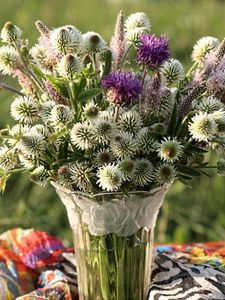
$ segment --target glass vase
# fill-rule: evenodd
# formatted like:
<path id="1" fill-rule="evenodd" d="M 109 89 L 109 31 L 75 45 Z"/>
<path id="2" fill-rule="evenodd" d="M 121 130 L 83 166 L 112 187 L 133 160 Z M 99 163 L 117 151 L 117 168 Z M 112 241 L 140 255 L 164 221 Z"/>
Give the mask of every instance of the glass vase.
<path id="1" fill-rule="evenodd" d="M 95 195 L 72 191 L 68 190 L 54 182 L 53 184 L 60 198 L 66 207 L 69 220 L 72 230 L 76 255 L 78 279 L 79 295 L 79 300 L 142 300 L 146 299 L 147 293 L 151 278 L 151 271 L 153 244 L 154 228 L 159 210 L 162 204 L 166 189 L 160 188 L 147 192 L 141 191 L 131 192 L 127 195 L 118 192 L 94 194 Z"/>

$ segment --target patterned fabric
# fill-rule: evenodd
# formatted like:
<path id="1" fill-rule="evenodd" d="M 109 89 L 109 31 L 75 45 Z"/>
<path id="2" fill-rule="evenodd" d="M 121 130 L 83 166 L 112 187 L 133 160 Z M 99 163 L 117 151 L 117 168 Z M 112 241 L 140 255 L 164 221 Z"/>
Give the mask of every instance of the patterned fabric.
<path id="1" fill-rule="evenodd" d="M 78 292 L 76 268 L 76 260 L 72 249 L 66 249 L 60 241 L 46 233 L 32 230 L 13 229 L 5 233 L 0 236 L 0 300 L 45 300 L 49 299 L 60 300 L 78 300 Z M 215 242 L 215 243 L 172 245 L 157 245 L 154 261 L 153 276 L 152 274 L 153 283 L 150 288 L 148 296 L 148 300 L 183 300 L 187 299 L 194 300 L 219 300 L 225 299 L 225 242 Z"/>

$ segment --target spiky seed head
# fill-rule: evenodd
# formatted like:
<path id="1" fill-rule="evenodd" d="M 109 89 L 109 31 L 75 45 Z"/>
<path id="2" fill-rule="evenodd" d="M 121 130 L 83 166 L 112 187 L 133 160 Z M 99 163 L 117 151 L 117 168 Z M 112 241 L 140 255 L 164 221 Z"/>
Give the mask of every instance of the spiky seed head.
<path id="1" fill-rule="evenodd" d="M 99 113 L 99 108 L 97 104 L 96 104 L 92 101 L 88 103 L 84 106 L 83 113 L 86 119 L 92 121 L 90 120 L 94 120 L 98 117 Z"/>
<path id="2" fill-rule="evenodd" d="M 60 75 L 61 76 L 66 78 L 69 80 L 73 80 L 81 70 L 81 63 L 79 58 L 78 57 L 78 56 L 72 54 L 68 54 L 64 56 L 63 57 L 60 61 L 57 66 L 57 69 Z"/>
<path id="3" fill-rule="evenodd" d="M 52 124 L 56 126 L 61 128 L 68 125 L 69 124 L 73 121 L 74 117 L 74 111 L 68 106 L 60 104 L 56 105 L 52 108 L 50 119 Z"/>
<path id="4" fill-rule="evenodd" d="M 113 157 L 112 153 L 107 149 L 102 149 L 98 150 L 95 157 L 96 157 L 96 161 L 98 165 L 101 165 L 108 164 L 112 161 Z"/>
<path id="5" fill-rule="evenodd" d="M 105 145 L 109 144 L 110 141 L 114 132 L 115 132 L 115 128 L 114 123 L 109 122 L 111 121 L 103 120 L 99 119 L 94 125 L 95 135 L 95 140 L 99 143 Z"/>
<path id="6" fill-rule="evenodd" d="M 17 157 L 13 150 L 5 146 L 4 146 L 0 148 L 0 168 L 6 172 L 13 170 L 16 167 L 17 163 Z"/>
<path id="7" fill-rule="evenodd" d="M 30 132 L 32 133 L 28 133 L 21 138 L 20 141 L 19 147 L 20 151 L 26 156 L 29 157 L 39 157 L 45 151 L 46 143 L 42 134 L 34 133 Z"/>
<path id="8" fill-rule="evenodd" d="M 152 182 L 153 178 L 153 166 L 151 162 L 146 159 L 142 158 L 144 159 L 139 159 L 135 160 L 134 165 L 134 170 L 132 178 L 135 185 L 143 187 L 150 184 Z"/>
<path id="9" fill-rule="evenodd" d="M 18 53 L 13 47 L 9 46 L 4 46 L 0 48 L 0 71 L 5 75 L 12 75 L 15 71 L 20 65 L 20 58 Z"/>
<path id="10" fill-rule="evenodd" d="M 206 56 L 207 54 L 216 49 L 219 45 L 220 44 L 217 38 L 208 36 L 207 36 L 199 39 L 196 43 L 193 48 L 192 57 L 193 61 L 200 63 L 201 63 Z"/>
<path id="11" fill-rule="evenodd" d="M 4 25 L 3 29 L 1 31 L 1 38 L 3 42 L 10 43 L 17 41 L 18 37 L 19 39 L 22 33 L 22 30 L 18 27 L 12 23 L 10 22 L 6 22 Z"/>
<path id="12" fill-rule="evenodd" d="M 42 71 L 46 73 L 50 73 L 48 72 L 52 69 L 52 65 L 51 63 L 48 59 L 47 52 L 46 54 L 46 49 L 43 45 L 37 44 L 30 49 L 30 54 L 33 59 L 37 65 L 38 66 L 39 66 Z"/>
<path id="13" fill-rule="evenodd" d="M 134 161 L 133 161 L 129 159 L 124 159 L 126 160 L 123 160 L 118 163 L 118 167 L 119 169 L 122 173 L 124 177 L 124 180 L 130 180 L 132 178 L 134 171 Z"/>
<path id="14" fill-rule="evenodd" d="M 29 170 L 30 169 L 32 169 L 36 167 L 36 159 L 32 156 L 27 156 L 22 153 L 19 153 L 22 151 L 19 151 L 18 156 L 20 163 L 21 166 Z"/>
<path id="15" fill-rule="evenodd" d="M 217 174 L 220 176 L 225 176 L 225 159 L 221 158 L 217 163 Z"/>
<path id="16" fill-rule="evenodd" d="M 16 120 L 20 122 L 30 124 L 37 120 L 39 117 L 39 110 L 38 106 L 35 102 L 35 100 L 29 97 L 25 96 L 20 96 L 16 98 L 15 99 L 11 105 L 11 116 Z"/>
<path id="17" fill-rule="evenodd" d="M 43 136 L 45 139 L 48 136 L 49 132 L 48 128 L 42 124 L 37 124 L 33 126 L 30 129 L 30 133 L 39 134 Z"/>
<path id="18" fill-rule="evenodd" d="M 166 164 L 160 164 L 154 171 L 154 179 L 157 185 L 163 186 L 167 186 L 173 183 L 175 179 L 176 175 L 176 171 L 174 167 L 174 166 Z"/>
<path id="19" fill-rule="evenodd" d="M 66 26 L 60 27 L 51 31 L 50 36 L 50 40 L 53 48 L 56 52 L 61 54 L 65 54 L 69 52 L 76 52 L 80 49 L 82 42 L 82 36 L 79 30 L 73 26 L 72 25 L 68 25 Z"/>
<path id="20" fill-rule="evenodd" d="M 197 104 L 193 107 L 198 111 L 200 111 L 204 113 L 204 112 L 208 113 L 212 113 L 216 111 L 224 108 L 224 104 L 218 99 L 214 97 L 210 96 L 211 97 L 204 97 L 202 98 L 200 103 L 195 103 Z"/>
<path id="21" fill-rule="evenodd" d="M 101 120 L 105 120 L 111 122 L 111 123 L 115 123 L 115 121 L 114 112 L 110 110 L 104 110 L 106 111 L 101 111 L 99 112 L 99 116 Z"/>
<path id="22" fill-rule="evenodd" d="M 49 122 L 51 118 L 51 112 L 54 106 L 55 106 L 55 102 L 53 101 L 47 101 L 43 103 L 40 107 L 40 114 L 41 118 L 43 121 L 44 122 Z"/>
<path id="23" fill-rule="evenodd" d="M 90 177 L 92 176 L 91 169 L 86 163 L 82 163 L 76 162 L 77 163 L 70 164 L 69 167 L 69 172 L 72 183 L 76 185 L 80 190 L 85 191 L 89 190 L 91 186 Z"/>
<path id="24" fill-rule="evenodd" d="M 94 32 L 88 32 L 84 34 L 83 35 L 83 52 L 88 53 L 97 53 L 106 51 L 107 47 L 107 43 L 104 40 L 98 33 Z"/>
<path id="25" fill-rule="evenodd" d="M 110 148 L 113 154 L 117 157 L 123 159 L 133 157 L 137 151 L 137 145 L 132 135 L 127 132 L 117 132 L 119 133 L 115 133 L 110 144 Z"/>
<path id="26" fill-rule="evenodd" d="M 203 141 L 207 142 L 211 140 L 215 135 L 217 130 L 217 127 L 216 122 L 215 122 L 210 114 L 200 112 L 193 117 L 192 117 L 191 121 L 189 124 L 188 128 L 192 138 L 198 141 Z"/>
<path id="27" fill-rule="evenodd" d="M 185 78 L 185 70 L 182 64 L 177 60 L 172 58 L 169 60 L 164 62 L 160 69 L 160 74 L 161 72 L 162 77 L 166 82 L 169 85 L 178 83 Z"/>
<path id="28" fill-rule="evenodd" d="M 83 150 L 88 149 L 90 149 L 94 147 L 95 139 L 95 132 L 93 126 L 87 122 L 79 123 L 76 123 L 73 127 L 70 134 L 72 144 Z"/>
<path id="29" fill-rule="evenodd" d="M 164 138 L 161 142 L 157 144 L 157 150 L 156 148 L 159 157 L 164 160 L 169 162 L 173 162 L 177 160 L 182 156 L 183 152 L 183 146 L 176 138 L 172 138 L 168 137 L 170 138 Z"/>
<path id="30" fill-rule="evenodd" d="M 121 130 L 125 131 L 132 134 L 135 134 L 141 129 L 142 125 L 142 120 L 140 114 L 139 114 L 135 111 L 130 111 L 123 113 L 120 120 L 120 124 Z"/>
<path id="31" fill-rule="evenodd" d="M 49 176 L 48 172 L 45 168 L 44 166 L 39 166 L 33 170 L 30 174 L 30 175 L 29 179 L 33 182 L 40 186 L 45 186 L 47 184 L 47 180 Z"/>
<path id="32" fill-rule="evenodd" d="M 151 27 L 149 19 L 145 13 L 141 12 L 137 12 L 130 15 L 129 15 L 125 21 L 125 30 L 127 31 L 134 28 L 139 27 L 145 27 L 149 32 Z"/>
<path id="33" fill-rule="evenodd" d="M 126 40 L 130 43 L 132 43 L 136 45 L 138 44 L 140 36 L 143 34 L 144 34 L 148 33 L 148 29 L 145 27 L 136 27 L 134 28 L 133 28 L 125 32 L 125 36 Z"/>
<path id="34" fill-rule="evenodd" d="M 156 143 L 152 136 L 151 131 L 149 128 L 145 127 L 141 129 L 137 135 L 136 140 L 137 144 L 137 148 L 141 153 L 149 155 L 150 153 L 155 151 L 156 149 Z"/>
<path id="35" fill-rule="evenodd" d="M 97 177 L 99 178 L 97 181 L 98 184 L 102 189 L 110 192 L 111 191 L 116 191 L 121 187 L 123 180 L 123 175 L 119 169 L 118 168 L 118 167 L 113 164 L 107 164 L 109 165 L 105 165 L 99 169 L 97 173 Z"/>

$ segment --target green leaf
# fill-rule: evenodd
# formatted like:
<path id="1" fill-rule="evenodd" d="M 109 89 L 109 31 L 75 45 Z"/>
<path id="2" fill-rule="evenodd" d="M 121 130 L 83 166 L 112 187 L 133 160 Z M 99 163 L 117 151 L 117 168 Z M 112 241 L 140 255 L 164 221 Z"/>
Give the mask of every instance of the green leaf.
<path id="1" fill-rule="evenodd" d="M 203 149 L 191 144 L 188 144 L 187 149 L 188 150 L 189 150 L 192 152 L 205 153 L 209 152 L 207 150 Z"/>
<path id="2" fill-rule="evenodd" d="M 77 88 L 78 89 L 74 90 L 75 98 L 79 98 L 79 96 L 84 90 L 87 84 L 87 81 L 85 77 L 82 77 L 80 80 L 79 85 L 78 83 Z"/>
<path id="3" fill-rule="evenodd" d="M 38 69 L 36 65 L 32 64 L 31 65 L 32 69 L 35 75 L 40 79 L 46 80 L 45 79 L 45 75 L 39 68 Z"/>
<path id="4" fill-rule="evenodd" d="M 197 169 L 194 169 L 190 167 L 183 165 L 176 165 L 176 168 L 179 174 L 182 174 L 190 176 L 200 176 L 201 174 L 201 172 L 196 170 Z"/>
<path id="5" fill-rule="evenodd" d="M 99 88 L 95 88 L 87 90 L 80 94 L 79 99 L 78 97 L 78 101 L 83 101 L 83 102 L 87 100 L 91 99 L 101 94 L 102 92 L 103 91 Z"/>
<path id="6" fill-rule="evenodd" d="M 169 136 L 174 136 L 176 131 L 177 123 L 177 103 L 175 102 L 171 116 L 168 127 L 167 132 Z"/>
<path id="7" fill-rule="evenodd" d="M 63 96 L 67 98 L 69 98 L 69 96 L 67 86 L 65 82 L 63 80 L 57 79 L 55 77 L 48 75 L 46 76 L 49 82 L 56 91 Z"/>

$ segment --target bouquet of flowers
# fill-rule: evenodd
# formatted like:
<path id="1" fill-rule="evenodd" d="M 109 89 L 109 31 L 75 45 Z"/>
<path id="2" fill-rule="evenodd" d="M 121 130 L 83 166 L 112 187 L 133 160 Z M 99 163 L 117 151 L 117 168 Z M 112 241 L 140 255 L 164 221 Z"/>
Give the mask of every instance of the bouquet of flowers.
<path id="1" fill-rule="evenodd" d="M 109 46 L 99 33 L 91 32 L 83 33 L 71 24 L 50 30 L 40 21 L 35 22 L 40 35 L 36 44 L 30 48 L 27 40 L 23 39 L 21 29 L 8 21 L 1 31 L 1 39 L 4 44 L 0 49 L 0 69 L 3 75 L 9 75 L 19 80 L 20 90 L 0 81 L 0 87 L 14 92 L 16 96 L 11 105 L 11 115 L 17 124 L 0 130 L 1 143 L 0 160 L 1 189 L 4 190 L 6 182 L 11 174 L 19 172 L 28 172 L 32 181 L 43 186 L 50 180 L 69 190 L 94 195 L 101 193 L 118 192 L 126 196 L 135 191 L 148 192 L 160 188 L 168 188 L 175 179 L 187 185 L 194 176 L 207 175 L 207 168 L 216 168 L 220 175 L 225 175 L 225 161 L 222 157 L 216 166 L 210 166 L 204 155 L 211 149 L 223 155 L 225 142 L 225 39 L 221 43 L 215 37 L 202 37 L 194 46 L 192 55 L 193 65 L 187 73 L 180 61 L 171 57 L 168 40 L 165 36 L 158 37 L 150 33 L 151 27 L 148 17 L 143 13 L 133 13 L 125 20 L 122 12 L 119 12 L 114 33 Z M 118 268 L 118 260 L 125 262 L 127 275 L 129 271 L 130 247 L 134 240 L 123 247 L 113 234 L 104 241 L 104 248 L 113 241 L 122 251 L 116 253 L 114 258 L 107 257 L 117 276 L 121 276 L 122 268 Z M 101 271 L 102 299 L 106 299 L 110 289 L 104 280 L 106 273 L 103 269 L 102 261 L 107 259 L 101 249 L 99 256 L 89 257 L 88 263 L 98 261 Z M 89 236 L 88 243 L 98 248 L 103 244 L 102 238 L 95 240 Z M 98 232 L 91 230 L 92 236 L 108 235 L 111 231 Z M 112 207 L 105 207 L 108 220 L 113 213 Z M 139 299 L 119 293 L 121 299 Z M 145 227 L 135 219 L 136 230 Z M 92 213 L 81 217 L 86 220 L 91 219 Z M 126 292 L 132 287 L 126 282 Z M 97 217 L 104 218 L 101 211 Z M 135 216 L 131 213 L 126 220 Z M 120 205 L 120 213 L 125 208 Z M 104 220 L 104 229 L 108 228 Z M 124 235 L 117 230 L 117 235 Z M 144 265 L 139 265 L 140 271 Z"/>

